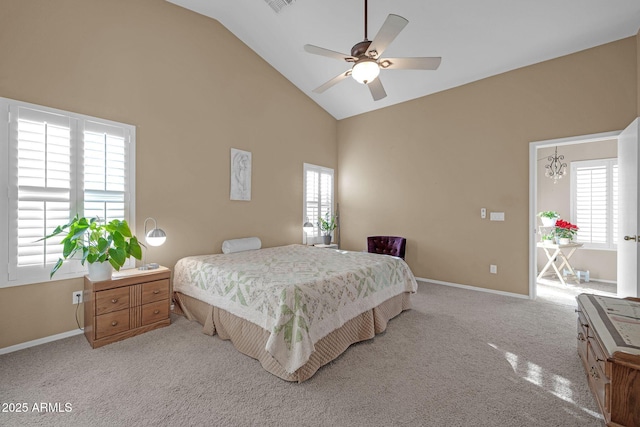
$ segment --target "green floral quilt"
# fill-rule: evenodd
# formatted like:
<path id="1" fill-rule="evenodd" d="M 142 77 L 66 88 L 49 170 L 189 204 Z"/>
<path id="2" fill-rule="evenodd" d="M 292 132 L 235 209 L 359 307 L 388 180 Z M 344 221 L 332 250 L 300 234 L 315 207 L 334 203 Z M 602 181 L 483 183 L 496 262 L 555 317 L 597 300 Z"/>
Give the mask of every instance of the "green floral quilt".
<path id="1" fill-rule="evenodd" d="M 316 342 L 351 319 L 391 298 L 404 292 L 417 292 L 417 283 L 407 264 L 401 259 L 389 256 L 359 252 L 352 252 L 299 245 L 290 245 L 236 253 L 196 256 L 181 259 L 176 265 L 174 273 L 174 290 L 206 302 L 258 325 L 271 333 L 265 349 L 289 372 L 293 373 L 309 359 Z"/>

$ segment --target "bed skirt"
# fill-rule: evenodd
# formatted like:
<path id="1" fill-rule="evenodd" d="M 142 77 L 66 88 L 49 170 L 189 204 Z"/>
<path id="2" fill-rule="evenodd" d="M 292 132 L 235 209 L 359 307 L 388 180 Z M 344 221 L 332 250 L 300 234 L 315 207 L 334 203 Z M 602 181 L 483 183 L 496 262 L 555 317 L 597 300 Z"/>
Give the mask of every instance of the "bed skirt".
<path id="1" fill-rule="evenodd" d="M 345 351 L 352 344 L 369 339 L 386 330 L 388 321 L 403 311 L 411 308 L 410 293 L 403 293 L 389 299 L 378 306 L 348 321 L 342 326 L 315 343 L 315 349 L 307 362 L 293 373 L 287 372 L 265 349 L 270 333 L 261 327 L 214 306 L 178 292 L 174 292 L 174 298 L 190 322 L 194 320 L 203 325 L 203 333 L 210 335 L 218 334 L 221 339 L 230 340 L 238 351 L 259 361 L 265 370 L 285 380 L 302 382 L 310 378 L 322 366 L 332 361 Z"/>

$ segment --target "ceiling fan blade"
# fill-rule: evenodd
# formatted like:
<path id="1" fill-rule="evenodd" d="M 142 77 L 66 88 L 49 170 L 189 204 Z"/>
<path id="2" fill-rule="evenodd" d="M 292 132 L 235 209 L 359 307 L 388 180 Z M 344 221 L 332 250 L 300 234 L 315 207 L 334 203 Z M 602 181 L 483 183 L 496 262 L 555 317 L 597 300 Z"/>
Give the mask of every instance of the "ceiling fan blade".
<path id="1" fill-rule="evenodd" d="M 439 67 L 442 57 L 407 57 L 405 58 L 385 58 L 378 61 L 381 68 L 386 69 L 422 70 L 435 70 Z"/>
<path id="2" fill-rule="evenodd" d="M 386 97 L 387 95 L 381 82 L 379 77 L 367 84 L 367 85 L 369 89 L 374 100 L 375 101 L 377 101 Z"/>
<path id="3" fill-rule="evenodd" d="M 357 59 L 349 55 L 337 52 L 316 46 L 308 44 L 304 45 L 304 50 L 309 53 L 327 57 L 340 60 L 349 62 L 353 62 Z"/>
<path id="4" fill-rule="evenodd" d="M 347 70 L 346 72 L 340 74 L 322 85 L 312 91 L 315 93 L 319 93 L 318 94 L 322 93 L 333 86 L 345 79 L 351 75 L 351 70 Z"/>
<path id="5" fill-rule="evenodd" d="M 397 15 L 390 14 L 385 21 L 369 47 L 368 52 L 371 57 L 376 58 L 380 57 L 384 51 L 388 46 L 404 28 L 408 24 L 408 20 Z"/>

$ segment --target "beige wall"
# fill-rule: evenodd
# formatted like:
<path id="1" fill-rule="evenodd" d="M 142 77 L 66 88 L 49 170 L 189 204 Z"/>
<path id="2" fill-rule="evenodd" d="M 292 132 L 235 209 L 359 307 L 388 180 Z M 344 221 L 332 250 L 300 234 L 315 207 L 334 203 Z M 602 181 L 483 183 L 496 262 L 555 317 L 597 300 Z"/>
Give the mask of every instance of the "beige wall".
<path id="1" fill-rule="evenodd" d="M 528 294 L 528 151 L 530 142 L 623 129 L 635 118 L 637 105 L 636 36 L 510 72 L 412 101 L 338 122 L 339 184 L 343 248 L 363 249 L 367 234 L 397 234 L 408 237 L 407 260 L 415 276 L 521 294 Z M 491 222 L 480 218 L 481 207 L 506 213 L 506 222 Z M 489 264 L 498 265 L 498 275 L 489 274 Z"/>
<path id="2" fill-rule="evenodd" d="M 563 155 L 567 168 L 568 175 L 555 183 L 552 179 L 545 177 L 545 165 L 550 164 L 546 157 L 554 155 L 554 147 L 541 148 L 537 152 L 538 165 L 537 172 L 537 193 L 538 211 L 557 211 L 564 220 L 571 221 L 570 170 L 572 161 L 612 158 L 617 158 L 617 139 L 613 140 L 562 146 L 558 147 L 558 155 Z M 617 251 L 607 250 L 579 249 L 575 252 L 571 259 L 571 263 L 574 268 L 585 271 L 589 270 L 591 279 L 617 281 Z M 539 248 L 537 262 L 539 272 L 548 260 L 543 251 Z M 537 224 L 541 225 L 539 219 Z"/>
<path id="3" fill-rule="evenodd" d="M 640 116 L 640 29 L 636 36 L 636 53 L 637 63 L 636 67 L 637 81 L 636 80 L 637 86 L 637 105 L 636 116 Z"/>
<path id="4" fill-rule="evenodd" d="M 144 218 L 154 216 L 168 235 L 166 244 L 151 251 L 148 261 L 156 261 L 171 267 L 183 256 L 219 252 L 224 239 L 259 235 L 265 247 L 302 242 L 302 162 L 337 168 L 336 121 L 217 22 L 160 0 L 57 0 L 0 0 L 0 96 L 132 124 L 137 128 L 137 235 L 141 235 Z M 71 292 L 82 288 L 81 279 L 0 289 L 0 348 L 75 329 Z M 248 202 L 229 201 L 229 168 L 231 147 L 253 152 L 252 200 Z"/>

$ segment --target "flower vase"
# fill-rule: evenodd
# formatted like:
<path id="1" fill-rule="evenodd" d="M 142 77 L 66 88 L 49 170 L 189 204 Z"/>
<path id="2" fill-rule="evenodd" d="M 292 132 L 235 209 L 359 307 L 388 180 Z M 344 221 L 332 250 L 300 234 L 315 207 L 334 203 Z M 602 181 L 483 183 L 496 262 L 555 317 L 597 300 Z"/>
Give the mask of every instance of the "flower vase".
<path id="1" fill-rule="evenodd" d="M 323 242 L 325 245 L 329 245 L 331 242 L 331 235 L 324 235 L 323 238 Z"/>
<path id="2" fill-rule="evenodd" d="M 94 282 L 110 280 L 112 278 L 113 268 L 109 262 L 101 262 L 89 263 L 88 267 L 89 273 L 89 279 Z"/>

